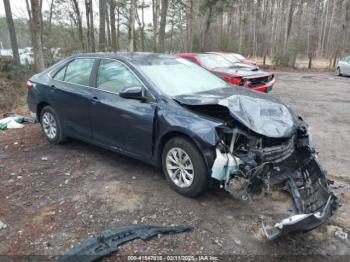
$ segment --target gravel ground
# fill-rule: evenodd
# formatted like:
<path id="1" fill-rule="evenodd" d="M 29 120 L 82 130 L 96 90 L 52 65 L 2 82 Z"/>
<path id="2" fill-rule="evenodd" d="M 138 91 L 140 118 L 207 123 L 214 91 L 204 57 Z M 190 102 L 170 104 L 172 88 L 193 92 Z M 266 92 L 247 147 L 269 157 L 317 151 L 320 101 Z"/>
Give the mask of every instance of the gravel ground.
<path id="1" fill-rule="evenodd" d="M 289 197 L 282 193 L 275 193 L 268 197 L 257 197 L 251 204 L 243 204 L 233 199 L 225 192 L 213 190 L 196 199 L 185 198 L 171 190 L 159 170 L 144 163 L 77 141 L 71 140 L 63 145 L 55 146 L 48 144 L 43 136 L 39 125 L 26 125 L 24 129 L 0 131 L 0 220 L 8 225 L 6 229 L 0 229 L 0 255 L 42 255 L 46 259 L 62 254 L 77 242 L 107 229 L 133 224 L 175 225 L 182 224 L 194 226 L 194 232 L 175 235 L 165 235 L 148 241 L 136 240 L 122 247 L 118 253 L 111 256 L 106 260 L 113 260 L 118 255 L 138 254 L 143 255 L 223 255 L 262 256 L 325 255 L 330 258 L 335 255 L 342 260 L 350 257 L 350 239 L 342 240 L 335 236 L 336 231 L 350 232 L 349 206 L 350 200 L 349 154 L 350 142 L 350 78 L 342 78 L 327 74 L 277 73 L 277 84 L 271 94 L 280 97 L 300 113 L 311 126 L 314 138 L 321 162 L 328 171 L 330 178 L 344 186 L 335 190 L 336 195 L 341 199 L 342 205 L 336 216 L 325 225 L 306 234 L 299 234 L 283 237 L 275 241 L 269 241 L 264 238 L 260 226 L 262 221 L 271 217 L 275 218 L 286 212 L 290 205 Z"/>

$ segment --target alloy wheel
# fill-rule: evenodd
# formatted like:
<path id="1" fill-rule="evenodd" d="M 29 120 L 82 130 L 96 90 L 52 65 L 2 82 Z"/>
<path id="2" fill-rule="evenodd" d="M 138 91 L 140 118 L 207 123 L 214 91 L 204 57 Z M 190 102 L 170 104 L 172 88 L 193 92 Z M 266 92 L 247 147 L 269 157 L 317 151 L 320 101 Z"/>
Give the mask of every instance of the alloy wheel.
<path id="1" fill-rule="evenodd" d="M 57 133 L 57 124 L 55 118 L 52 113 L 48 112 L 45 112 L 42 118 L 42 126 L 44 131 L 46 135 L 49 139 L 53 139 L 56 137 Z"/>
<path id="2" fill-rule="evenodd" d="M 194 178 L 194 170 L 192 162 L 188 154 L 181 148 L 176 147 L 169 150 L 166 157 L 166 167 L 170 178 L 177 186 L 182 188 L 189 187 L 192 185 Z"/>

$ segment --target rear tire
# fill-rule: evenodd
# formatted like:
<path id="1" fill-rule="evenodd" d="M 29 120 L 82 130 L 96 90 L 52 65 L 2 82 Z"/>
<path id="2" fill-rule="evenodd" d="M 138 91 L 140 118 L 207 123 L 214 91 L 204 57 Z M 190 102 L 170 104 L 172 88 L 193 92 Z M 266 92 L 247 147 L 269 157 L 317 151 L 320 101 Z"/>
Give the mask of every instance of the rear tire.
<path id="1" fill-rule="evenodd" d="M 340 67 L 337 67 L 337 71 L 336 69 L 337 73 L 338 76 L 342 76 L 342 75 Z"/>
<path id="2" fill-rule="evenodd" d="M 203 193 L 208 187 L 208 180 L 209 175 L 202 155 L 194 144 L 190 141 L 182 137 L 175 137 L 168 141 L 163 148 L 162 157 L 162 169 L 171 188 L 182 195 L 189 197 L 195 197 Z"/>
<path id="3" fill-rule="evenodd" d="M 46 106 L 41 110 L 40 117 L 40 122 L 43 132 L 45 136 L 48 141 L 49 142 L 53 144 L 59 144 L 65 141 L 65 138 L 64 133 L 60 119 L 54 109 L 50 106 Z"/>

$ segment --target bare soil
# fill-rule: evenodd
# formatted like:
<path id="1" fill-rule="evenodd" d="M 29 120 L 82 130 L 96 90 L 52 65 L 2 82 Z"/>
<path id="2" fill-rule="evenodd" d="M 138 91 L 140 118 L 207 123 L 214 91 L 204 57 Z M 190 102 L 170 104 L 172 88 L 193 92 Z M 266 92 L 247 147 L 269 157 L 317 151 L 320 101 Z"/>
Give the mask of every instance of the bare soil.
<path id="1" fill-rule="evenodd" d="M 45 255 L 49 257 L 59 255 L 78 242 L 107 229 L 133 224 L 174 225 L 184 224 L 194 226 L 194 232 L 174 235 L 166 235 L 147 241 L 137 240 L 124 245 L 117 254 L 111 255 L 109 260 L 118 255 L 138 254 L 149 255 L 163 254 L 182 255 L 189 254 L 216 255 L 270 256 L 323 255 L 323 259 L 337 258 L 343 260 L 350 255 L 350 240 L 342 240 L 335 237 L 335 231 L 350 232 L 349 206 L 350 202 L 349 150 L 350 146 L 350 78 L 337 77 L 331 74 L 277 73 L 277 83 L 270 95 L 275 95 L 288 102 L 310 124 L 321 162 L 328 171 L 330 178 L 342 184 L 343 188 L 333 189 L 343 204 L 337 214 L 326 224 L 306 234 L 298 234 L 286 236 L 274 241 L 265 240 L 261 230 L 261 224 L 263 220 L 280 218 L 282 213 L 288 213 L 290 201 L 288 196 L 280 192 L 275 193 L 267 197 L 261 196 L 256 198 L 248 205 L 233 199 L 228 193 L 218 190 L 213 190 L 198 198 L 193 199 L 184 197 L 171 190 L 158 169 L 138 161 L 74 140 L 58 146 L 51 145 L 44 139 L 39 125 L 26 125 L 23 129 L 0 131 L 0 221 L 7 223 L 7 228 L 0 230 L 0 255 Z"/>

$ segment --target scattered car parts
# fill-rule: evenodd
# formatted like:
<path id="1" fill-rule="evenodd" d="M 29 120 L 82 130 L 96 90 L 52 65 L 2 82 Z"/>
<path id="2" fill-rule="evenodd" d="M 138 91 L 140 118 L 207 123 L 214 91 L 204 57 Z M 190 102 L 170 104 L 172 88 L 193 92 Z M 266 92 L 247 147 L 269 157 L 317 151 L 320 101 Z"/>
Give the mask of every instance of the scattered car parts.
<path id="1" fill-rule="evenodd" d="M 6 224 L 1 221 L 0 222 L 0 230 L 3 229 L 4 229 L 8 226 Z"/>
<path id="2" fill-rule="evenodd" d="M 77 246 L 67 252 L 61 257 L 57 258 L 59 262 L 69 262 L 73 261 L 86 262 L 94 261 L 115 251 L 117 251 L 120 246 L 130 241 L 137 239 L 147 240 L 159 234 L 172 233 L 176 233 L 187 232 L 192 231 L 192 227 L 186 226 L 176 226 L 166 227 L 147 225 L 131 225 L 133 226 L 128 226 L 105 231 L 99 236 L 94 236 L 90 239 L 83 242 Z"/>

